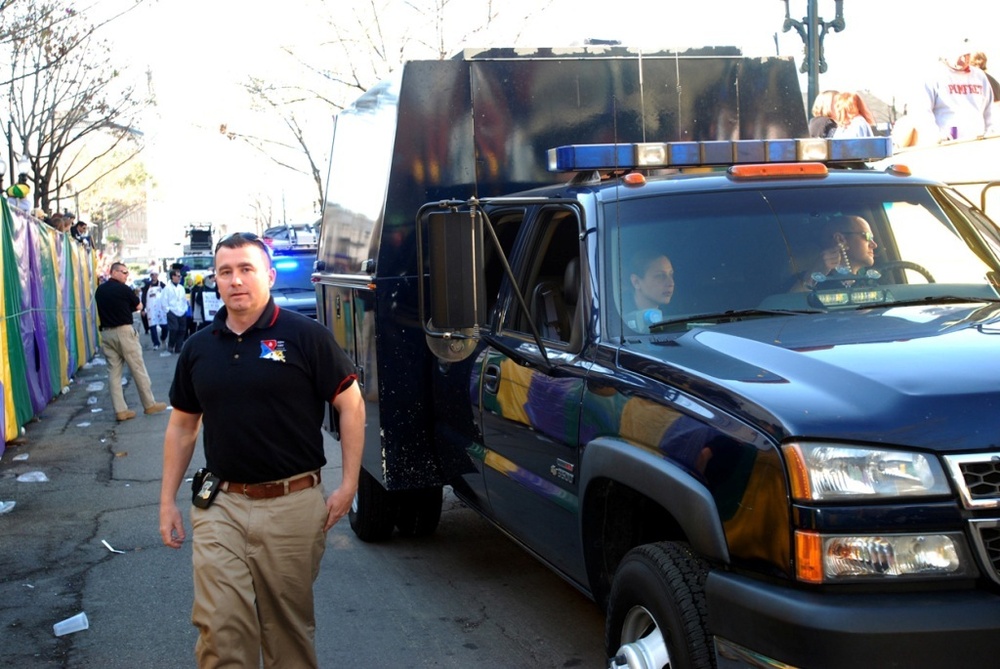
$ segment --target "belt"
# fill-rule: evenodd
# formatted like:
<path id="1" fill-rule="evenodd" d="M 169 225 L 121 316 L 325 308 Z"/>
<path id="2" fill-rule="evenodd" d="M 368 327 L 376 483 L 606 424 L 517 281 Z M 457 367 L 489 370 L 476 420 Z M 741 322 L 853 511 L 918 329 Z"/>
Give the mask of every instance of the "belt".
<path id="1" fill-rule="evenodd" d="M 278 497 L 316 486 L 321 482 L 320 471 L 315 471 L 301 476 L 285 480 L 252 484 L 229 482 L 223 482 L 220 487 L 223 492 L 241 494 L 252 499 L 265 499 Z"/>
<path id="2" fill-rule="evenodd" d="M 132 324 L 122 324 L 124 325 L 110 326 L 100 326 L 98 330 L 102 331 L 114 329 L 126 327 L 132 327 Z"/>

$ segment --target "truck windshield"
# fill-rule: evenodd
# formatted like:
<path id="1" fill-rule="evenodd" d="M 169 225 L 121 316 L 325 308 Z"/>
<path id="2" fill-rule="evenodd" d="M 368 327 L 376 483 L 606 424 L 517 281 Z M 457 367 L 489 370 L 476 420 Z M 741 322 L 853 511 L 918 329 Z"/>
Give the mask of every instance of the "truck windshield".
<path id="1" fill-rule="evenodd" d="M 185 256 L 178 258 L 177 262 L 181 263 L 192 270 L 207 270 L 212 268 L 214 264 L 214 255 L 197 255 L 195 256 Z"/>
<path id="2" fill-rule="evenodd" d="M 687 316 L 740 312 L 764 315 L 769 312 L 868 307 L 875 303 L 962 298 L 972 300 L 998 299 L 995 283 L 999 248 L 995 227 L 954 194 L 924 187 L 845 186 L 752 190 L 646 197 L 614 202 L 604 213 L 606 221 L 618 221 L 621 225 L 605 225 L 611 268 L 607 275 L 620 317 L 608 323 L 613 331 L 646 333 L 652 323 L 683 320 Z M 863 287 L 869 289 L 864 302 L 848 293 Z"/>

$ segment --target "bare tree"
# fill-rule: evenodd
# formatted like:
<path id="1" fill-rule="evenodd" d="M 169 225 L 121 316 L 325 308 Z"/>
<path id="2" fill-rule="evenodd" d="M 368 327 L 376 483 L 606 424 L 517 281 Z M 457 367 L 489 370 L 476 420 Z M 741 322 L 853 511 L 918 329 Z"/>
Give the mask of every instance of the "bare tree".
<path id="1" fill-rule="evenodd" d="M 301 105 L 306 101 L 300 98 L 292 103 L 281 94 L 286 92 L 257 78 L 251 78 L 245 87 L 252 97 L 254 106 L 269 113 L 270 117 L 277 120 L 284 125 L 284 139 L 275 140 L 237 133 L 225 125 L 220 126 L 220 132 L 230 139 L 243 141 L 279 166 L 310 176 L 315 183 L 321 204 L 323 195 L 322 167 L 307 138 L 305 129 L 298 119 L 304 110 Z"/>
<path id="2" fill-rule="evenodd" d="M 10 146 L 28 158 L 35 183 L 34 203 L 48 211 L 51 198 L 72 180 L 77 193 L 84 192 L 110 173 L 131 160 L 142 150 L 141 133 L 135 127 L 135 118 L 149 102 L 129 86 L 121 86 L 120 72 L 112 64 L 110 46 L 96 38 L 94 25 L 56 0 L 16 3 L 4 12 L 10 56 L 10 74 L 7 90 L 10 108 L 10 125 L 7 133 Z M 119 157 L 109 165 L 107 160 L 111 155 Z"/>
<path id="3" fill-rule="evenodd" d="M 460 0 L 347 0 L 337 3 L 319 3 L 316 9 L 324 18 L 331 37 L 309 53 L 301 48 L 283 48 L 283 55 L 292 65 L 286 69 L 299 75 L 295 82 L 268 81 L 251 77 L 245 87 L 259 109 L 268 113 L 276 121 L 271 136 L 285 139 L 273 139 L 242 133 L 223 125 L 223 131 L 228 137 L 246 142 L 278 164 L 311 177 L 318 189 L 317 211 L 321 211 L 324 195 L 323 177 L 331 127 L 329 119 L 372 85 L 388 77 L 408 59 L 445 59 L 462 48 L 475 44 L 500 18 L 505 18 L 511 35 L 517 35 L 517 25 L 525 25 L 529 16 L 505 16 L 502 4 L 487 0 L 473 12 Z M 532 14 L 543 11 L 552 1 L 544 0 L 532 7 Z M 387 16 L 394 17 L 390 26 L 382 18 Z"/>
<path id="4" fill-rule="evenodd" d="M 106 242 L 112 241 L 108 231 L 113 229 L 115 223 L 127 218 L 130 212 L 135 212 L 145 205 L 146 191 L 153 182 L 141 161 L 132 160 L 113 173 L 95 183 L 81 195 L 73 191 L 69 192 L 75 199 L 75 203 L 82 206 L 76 207 L 79 216 L 82 211 L 89 212 L 90 235 L 97 248 L 104 248 Z M 123 162 L 120 155 L 113 155 L 104 162 L 115 164 Z"/>

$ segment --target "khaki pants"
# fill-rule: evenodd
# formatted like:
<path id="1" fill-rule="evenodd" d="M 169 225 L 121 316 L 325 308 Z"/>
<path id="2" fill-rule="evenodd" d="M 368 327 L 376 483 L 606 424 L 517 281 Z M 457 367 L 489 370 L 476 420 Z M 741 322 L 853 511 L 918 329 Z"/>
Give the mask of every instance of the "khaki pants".
<path id="1" fill-rule="evenodd" d="M 262 650 L 265 668 L 316 668 L 313 586 L 325 548 L 324 522 L 327 514 L 322 486 L 314 487 L 272 499 L 254 500 L 237 493 L 220 492 L 209 509 L 191 508 L 193 535 L 194 601 L 191 621 L 200 630 L 195 652 L 199 668 L 242 668 L 259 667 Z"/>
<path id="2" fill-rule="evenodd" d="M 108 363 L 110 392 L 113 408 L 116 413 L 125 412 L 128 408 L 121 383 L 123 367 L 127 364 L 130 371 L 143 408 L 148 408 L 156 402 L 151 389 L 151 382 L 145 366 L 139 336 L 133 326 L 125 325 L 101 331 L 102 350 Z"/>

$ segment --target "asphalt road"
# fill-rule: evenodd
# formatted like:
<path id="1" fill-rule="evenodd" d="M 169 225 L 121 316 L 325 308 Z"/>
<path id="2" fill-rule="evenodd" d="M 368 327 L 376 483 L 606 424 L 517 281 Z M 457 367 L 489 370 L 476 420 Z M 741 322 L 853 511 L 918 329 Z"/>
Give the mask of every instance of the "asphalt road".
<path id="1" fill-rule="evenodd" d="M 176 551 L 162 546 L 158 532 L 158 503 L 162 440 L 169 413 L 139 417 L 116 424 L 107 387 L 107 369 L 100 356 L 78 372 L 67 391 L 43 411 L 39 420 L 28 425 L 23 443 L 9 444 L 0 462 L 0 502 L 13 501 L 15 506 L 0 518 L 0 666 L 86 668 L 193 668 L 194 629 L 190 623 L 192 588 L 189 544 Z M 318 651 L 321 667 L 604 667 L 603 618 L 596 606 L 449 494 L 437 533 L 425 539 L 395 538 L 383 544 L 366 544 L 354 537 L 346 518 L 331 530 L 316 590 Z M 144 354 L 157 399 L 165 401 L 176 357 L 149 350 Z M 51 625 L 81 611 L 88 614 L 89 630 L 55 638 Z M 327 434 L 327 491 L 340 479 L 339 445 Z M 46 482 L 20 482 L 18 476 L 42 471 Z M 139 403 L 133 386 L 124 390 L 132 409 Z M 191 471 L 201 464 L 198 454 Z"/>

